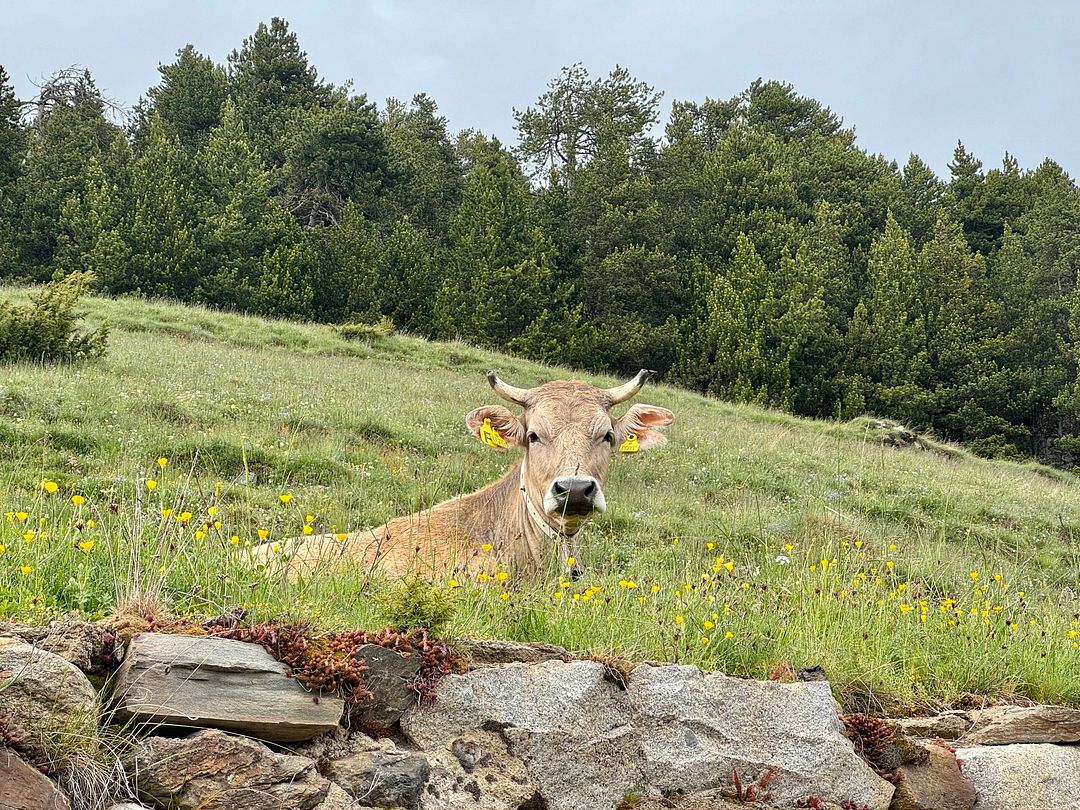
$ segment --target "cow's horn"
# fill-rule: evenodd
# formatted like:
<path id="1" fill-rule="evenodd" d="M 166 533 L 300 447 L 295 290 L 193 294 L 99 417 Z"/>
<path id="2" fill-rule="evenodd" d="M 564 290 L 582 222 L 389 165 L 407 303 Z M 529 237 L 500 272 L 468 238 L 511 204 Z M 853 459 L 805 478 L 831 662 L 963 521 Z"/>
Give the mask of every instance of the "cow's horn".
<path id="1" fill-rule="evenodd" d="M 526 405 L 531 393 L 529 389 L 518 388 L 510 385 L 501 380 L 494 371 L 488 371 L 487 378 L 489 383 L 498 396 L 509 402 L 524 407 Z"/>
<path id="2" fill-rule="evenodd" d="M 623 402 L 629 399 L 639 392 L 645 383 L 656 372 L 642 368 L 634 378 L 620 386 L 612 388 L 606 389 L 606 394 L 608 395 L 610 403 L 609 407 Z"/>

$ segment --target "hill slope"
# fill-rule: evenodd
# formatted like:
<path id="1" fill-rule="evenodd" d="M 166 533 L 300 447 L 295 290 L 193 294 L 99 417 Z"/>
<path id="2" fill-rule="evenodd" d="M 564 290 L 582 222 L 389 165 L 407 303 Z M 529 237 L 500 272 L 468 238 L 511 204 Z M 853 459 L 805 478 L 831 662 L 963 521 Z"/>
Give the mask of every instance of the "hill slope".
<path id="1" fill-rule="evenodd" d="M 448 633 L 551 641 L 579 651 L 685 661 L 736 674 L 767 676 L 780 664 L 822 665 L 848 705 L 956 701 L 968 692 L 1080 704 L 1080 497 L 1074 477 L 1043 468 L 976 459 L 954 448 L 924 449 L 887 447 L 869 420 L 838 425 L 723 403 L 664 386 L 651 386 L 636 399 L 671 408 L 678 416 L 666 448 L 614 461 L 608 487 L 609 511 L 588 528 L 583 545 L 584 580 L 566 583 L 555 572 L 527 581 L 460 584 Z M 107 357 L 97 364 L 73 367 L 8 366 L 0 369 L 0 612 L 31 620 L 66 612 L 107 613 L 119 599 L 160 598 L 174 611 L 213 613 L 242 604 L 256 617 L 289 617 L 328 626 L 381 624 L 388 610 L 382 598 L 393 586 L 350 571 L 293 586 L 267 581 L 245 562 L 244 546 L 269 538 L 371 525 L 493 481 L 512 460 L 468 437 L 462 416 L 478 404 L 496 401 L 483 376 L 490 367 L 520 386 L 571 374 L 471 348 L 396 336 L 365 343 L 344 341 L 331 327 L 275 322 L 164 303 L 95 299 L 88 302 L 89 321 L 107 318 L 115 327 Z"/>

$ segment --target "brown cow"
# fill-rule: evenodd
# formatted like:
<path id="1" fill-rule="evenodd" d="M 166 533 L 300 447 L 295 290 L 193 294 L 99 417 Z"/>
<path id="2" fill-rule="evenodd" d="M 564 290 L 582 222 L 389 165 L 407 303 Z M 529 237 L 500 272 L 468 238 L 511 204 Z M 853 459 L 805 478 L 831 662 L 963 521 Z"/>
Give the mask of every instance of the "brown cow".
<path id="1" fill-rule="evenodd" d="M 639 452 L 667 442 L 656 429 L 672 424 L 675 416 L 665 408 L 638 404 L 616 419 L 609 409 L 635 395 L 652 373 L 642 369 L 631 381 L 612 389 L 599 389 L 578 381 L 554 381 L 532 389 L 514 388 L 489 372 L 488 380 L 499 397 L 525 409 L 519 417 L 503 406 L 487 405 L 468 413 L 465 423 L 475 436 L 497 448 L 524 447 L 524 459 L 512 466 L 500 479 L 471 494 L 459 496 L 412 515 L 396 518 L 379 527 L 352 532 L 340 540 L 333 534 L 295 540 L 284 552 L 274 552 L 268 544 L 255 549 L 257 559 L 285 562 L 289 578 L 311 573 L 320 565 L 344 560 L 392 574 L 436 577 L 448 574 L 470 576 L 485 571 L 539 569 L 554 553 L 563 561 L 576 556 L 581 529 L 593 513 L 606 510 L 603 487 L 612 451 Z"/>

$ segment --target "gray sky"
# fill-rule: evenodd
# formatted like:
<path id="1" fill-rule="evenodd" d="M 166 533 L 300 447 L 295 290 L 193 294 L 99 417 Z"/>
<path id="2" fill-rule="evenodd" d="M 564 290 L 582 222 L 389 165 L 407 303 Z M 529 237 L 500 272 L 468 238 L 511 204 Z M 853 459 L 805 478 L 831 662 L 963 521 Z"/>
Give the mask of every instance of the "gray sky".
<path id="1" fill-rule="evenodd" d="M 516 144 L 511 111 L 531 104 L 562 67 L 581 60 L 594 76 L 604 74 L 617 63 L 664 92 L 664 116 L 672 101 L 731 97 L 757 78 L 780 79 L 830 107 L 856 130 L 860 147 L 902 162 L 914 151 L 943 175 L 958 138 L 990 168 L 998 165 L 1006 148 L 1028 169 L 1051 156 L 1075 177 L 1080 168 L 1080 3 L 1072 0 L 831 0 L 715 0 L 711 2 L 643 2 L 639 0 L 548 0 L 544 2 L 359 2 L 310 0 L 304 3 L 190 0 L 186 2 L 101 2 L 0 0 L 0 58 L 24 98 L 33 94 L 32 81 L 75 62 L 88 67 L 109 96 L 131 105 L 158 79 L 157 65 L 172 62 L 177 49 L 188 43 L 221 63 L 263 19 L 285 16 L 321 76 L 337 84 L 352 78 L 356 90 L 381 103 L 389 95 L 407 98 L 420 90 L 434 97 L 454 130 L 472 126 Z"/>

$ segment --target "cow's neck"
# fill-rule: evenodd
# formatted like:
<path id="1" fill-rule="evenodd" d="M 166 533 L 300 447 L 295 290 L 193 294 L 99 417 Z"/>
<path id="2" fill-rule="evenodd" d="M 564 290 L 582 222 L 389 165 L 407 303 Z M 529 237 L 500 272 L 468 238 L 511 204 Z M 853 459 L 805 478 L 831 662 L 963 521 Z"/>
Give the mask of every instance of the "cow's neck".
<path id="1" fill-rule="evenodd" d="M 531 565 L 542 570 L 552 553 L 557 553 L 563 562 L 567 556 L 575 556 L 578 533 L 566 536 L 544 521 L 538 508 L 535 517 L 530 515 L 527 500 L 523 491 L 523 461 L 508 470 L 501 478 L 476 493 L 462 499 L 460 521 L 472 546 L 491 542 L 498 560 L 512 566 Z"/>
<path id="2" fill-rule="evenodd" d="M 527 482 L 527 460 L 523 459 L 519 466 L 519 492 L 525 506 L 525 510 L 528 523 L 526 531 L 531 530 L 539 534 L 546 543 L 542 548 L 557 548 L 560 562 L 576 554 L 578 537 L 581 531 L 581 527 L 571 533 L 564 532 L 549 522 L 528 491 Z"/>

